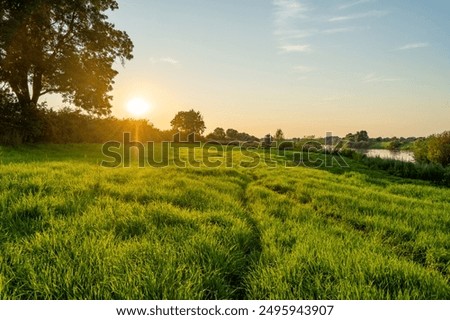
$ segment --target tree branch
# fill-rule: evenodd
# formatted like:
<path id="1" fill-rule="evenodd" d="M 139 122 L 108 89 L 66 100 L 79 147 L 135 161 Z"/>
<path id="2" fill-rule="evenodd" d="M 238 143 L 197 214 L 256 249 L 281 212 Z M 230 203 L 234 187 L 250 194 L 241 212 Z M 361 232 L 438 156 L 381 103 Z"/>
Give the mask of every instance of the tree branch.
<path id="1" fill-rule="evenodd" d="M 44 91 L 41 91 L 39 94 L 39 96 L 42 96 L 49 93 L 55 93 L 62 92 L 58 89 L 48 89 Z"/>
<path id="2" fill-rule="evenodd" d="M 49 61 L 52 61 L 54 59 L 61 48 L 61 45 L 66 41 L 70 34 L 72 34 L 76 17 L 76 11 L 74 11 L 73 10 L 71 19 L 68 25 L 68 28 L 66 33 L 60 37 L 58 37 L 57 44 L 56 42 L 55 48 L 49 59 Z M 59 31 L 58 34 L 60 33 Z"/>
<path id="3" fill-rule="evenodd" d="M 32 97 L 31 99 L 33 103 L 37 104 L 38 101 L 40 96 L 41 96 L 42 84 L 42 79 L 43 75 L 41 71 L 40 70 L 36 70 L 34 75 L 33 78 L 33 92 Z"/>

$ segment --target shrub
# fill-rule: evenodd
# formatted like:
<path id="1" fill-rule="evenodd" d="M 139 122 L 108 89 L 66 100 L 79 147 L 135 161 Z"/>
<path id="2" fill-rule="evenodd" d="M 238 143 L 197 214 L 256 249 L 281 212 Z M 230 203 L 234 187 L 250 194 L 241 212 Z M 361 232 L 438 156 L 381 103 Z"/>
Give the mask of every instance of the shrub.
<path id="1" fill-rule="evenodd" d="M 387 147 L 390 150 L 399 150 L 402 145 L 401 141 L 397 139 L 394 140 L 390 142 L 389 143 Z"/>
<path id="2" fill-rule="evenodd" d="M 441 164 L 427 163 L 413 163 L 390 159 L 382 159 L 378 157 L 374 158 L 367 157 L 362 159 L 362 162 L 370 168 L 386 171 L 390 174 L 403 178 L 418 179 L 428 181 L 442 185 L 450 186 L 450 166 L 444 168 Z"/>
<path id="3" fill-rule="evenodd" d="M 450 131 L 446 131 L 442 133 L 430 136 L 428 138 L 419 140 L 415 142 L 413 150 L 416 161 L 423 163 L 430 162 L 436 164 L 440 164 L 445 167 L 450 164 Z"/>

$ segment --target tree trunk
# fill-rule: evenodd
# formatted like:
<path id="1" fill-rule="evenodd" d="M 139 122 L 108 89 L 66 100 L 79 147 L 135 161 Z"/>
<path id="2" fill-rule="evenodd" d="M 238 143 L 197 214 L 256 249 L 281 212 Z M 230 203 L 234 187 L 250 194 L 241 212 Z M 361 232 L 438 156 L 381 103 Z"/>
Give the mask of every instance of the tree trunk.
<path id="1" fill-rule="evenodd" d="M 21 115 L 21 119 L 19 125 L 19 130 L 21 131 L 22 139 L 23 143 L 31 143 L 36 142 L 38 138 L 41 133 L 42 124 L 39 110 L 36 104 L 30 101 L 26 101 L 21 103 L 20 102 Z"/>
<path id="2" fill-rule="evenodd" d="M 42 127 L 40 113 L 37 104 L 42 86 L 42 75 L 33 76 L 33 94 L 31 95 L 28 85 L 27 76 L 27 72 L 23 72 L 17 81 L 11 81 L 11 87 L 17 99 L 21 117 L 17 125 L 21 139 L 23 143 L 29 143 L 36 142 L 41 132 Z"/>

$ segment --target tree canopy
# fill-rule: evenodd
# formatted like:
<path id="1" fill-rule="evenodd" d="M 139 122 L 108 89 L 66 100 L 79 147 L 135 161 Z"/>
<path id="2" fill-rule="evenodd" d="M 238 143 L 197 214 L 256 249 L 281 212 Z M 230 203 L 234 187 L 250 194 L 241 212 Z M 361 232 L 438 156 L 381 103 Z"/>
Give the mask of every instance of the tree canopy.
<path id="1" fill-rule="evenodd" d="M 65 100 L 91 113 L 100 115 L 109 113 L 113 80 L 117 73 L 112 64 L 118 59 L 123 63 L 132 58 L 133 44 L 126 32 L 118 30 L 107 19 L 106 11 L 118 9 L 117 1 L 111 0 L 0 0 L 0 90 L 3 95 L 11 93 L 22 108 L 35 108 L 40 97 L 48 93 L 60 93 Z"/>
<path id="2" fill-rule="evenodd" d="M 277 129 L 275 134 L 274 139 L 278 142 L 284 141 L 285 139 L 284 134 L 282 130 L 283 129 Z"/>
<path id="3" fill-rule="evenodd" d="M 192 134 L 200 135 L 204 132 L 206 128 L 201 113 L 192 109 L 188 111 L 181 111 L 177 113 L 171 123 L 173 130 L 181 134 L 184 139 L 189 135 Z"/>
<path id="4" fill-rule="evenodd" d="M 217 127 L 213 132 L 209 134 L 206 138 L 210 140 L 222 141 L 245 142 L 253 142 L 258 141 L 260 140 L 256 137 L 244 132 L 240 132 L 237 130 L 230 128 L 225 131 L 223 128 Z"/>
<path id="5" fill-rule="evenodd" d="M 220 127 L 218 127 L 214 129 L 214 131 L 207 136 L 208 139 L 217 140 L 221 141 L 226 139 L 226 134 L 224 129 Z"/>
<path id="6" fill-rule="evenodd" d="M 425 139 L 421 139 L 416 141 L 414 145 L 414 154 L 416 161 L 421 162 L 429 162 L 446 166 L 450 165 L 450 131 L 446 131 L 439 134 L 432 135 Z"/>
<path id="7" fill-rule="evenodd" d="M 239 134 L 239 132 L 237 130 L 230 128 L 226 130 L 226 137 L 229 139 L 234 140 L 232 139 L 237 139 Z"/>
<path id="8" fill-rule="evenodd" d="M 369 136 L 367 132 L 368 131 L 362 130 L 361 131 L 357 131 L 354 135 L 353 133 L 348 133 L 345 138 L 349 140 L 349 141 L 358 142 L 365 142 L 369 141 Z"/>

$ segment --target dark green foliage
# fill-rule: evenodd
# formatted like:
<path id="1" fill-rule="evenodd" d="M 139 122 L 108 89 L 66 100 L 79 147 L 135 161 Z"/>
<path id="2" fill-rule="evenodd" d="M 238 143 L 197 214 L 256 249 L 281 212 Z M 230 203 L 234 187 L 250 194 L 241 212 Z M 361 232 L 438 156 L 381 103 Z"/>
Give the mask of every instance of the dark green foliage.
<path id="1" fill-rule="evenodd" d="M 365 141 L 365 142 L 369 141 L 369 137 L 367 131 L 363 130 L 359 131 L 355 134 L 355 141 L 358 142 Z"/>
<path id="2" fill-rule="evenodd" d="M 402 143 L 397 139 L 390 141 L 387 147 L 390 150 L 399 150 L 402 145 Z"/>
<path id="3" fill-rule="evenodd" d="M 188 111 L 181 111 L 177 113 L 171 123 L 173 131 L 180 134 L 180 138 L 184 141 L 195 141 L 194 137 L 196 136 L 200 137 L 206 129 L 205 123 L 202 116 L 200 112 L 192 109 Z"/>
<path id="4" fill-rule="evenodd" d="M 118 58 L 123 64 L 125 60 L 132 58 L 133 44 L 126 33 L 117 29 L 109 22 L 105 12 L 119 8 L 115 0 L 101 0 L 97 1 L 85 0 L 61 1 L 40 0 L 32 1 L 19 1 L 1 0 L 0 5 L 0 96 L 8 95 L 8 101 L 0 97 L 1 116 L 3 121 L 12 115 L 20 117 L 5 129 L 1 136 L 11 141 L 35 142 L 37 136 L 42 133 L 39 100 L 45 94 L 58 93 L 68 102 L 92 114 L 101 115 L 109 114 L 113 80 L 117 73 L 112 67 Z"/>
<path id="5" fill-rule="evenodd" d="M 21 120 L 21 109 L 18 104 L 3 100 L 4 101 L 0 101 L 0 145 L 10 144 L 14 144 L 14 145 L 22 143 L 23 139 L 23 135 L 20 124 Z"/>
<path id="6" fill-rule="evenodd" d="M 12 93 L 7 90 L 0 90 L 0 144 L 11 144 L 15 145 L 23 143 L 36 142 L 39 136 L 42 132 L 42 122 L 40 116 L 41 111 L 44 107 L 44 105 L 40 105 L 36 107 L 22 106 L 17 100 Z"/>
<path id="7" fill-rule="evenodd" d="M 354 135 L 353 133 L 349 133 L 345 136 L 344 140 L 346 144 L 346 147 L 350 148 L 361 149 L 366 149 L 370 146 L 368 133 L 364 130 L 360 130 L 362 131 L 357 131 Z"/>
<path id="8" fill-rule="evenodd" d="M 436 164 L 441 164 L 442 166 L 446 166 L 450 165 L 450 131 L 445 131 L 444 133 L 432 135 L 425 139 L 420 139 L 415 142 L 413 150 L 414 150 L 415 159 L 421 163 L 425 163 L 430 162 Z"/>
<path id="9" fill-rule="evenodd" d="M 434 135 L 428 138 L 428 158 L 431 162 L 436 163 L 442 164 L 444 166 L 450 165 L 450 131 L 447 131 L 440 134 Z"/>
<path id="10" fill-rule="evenodd" d="M 430 181 L 439 185 L 450 186 L 450 166 L 444 167 L 439 164 L 415 162 L 415 163 L 391 159 L 384 159 L 377 157 L 368 157 L 357 151 L 349 149 L 342 149 L 334 153 L 355 160 L 373 170 L 383 170 L 390 174 L 398 177 L 414 179 L 418 179 L 426 181 Z"/>
<path id="11" fill-rule="evenodd" d="M 260 140 L 256 137 L 251 135 L 244 132 L 240 132 L 234 129 L 229 128 L 225 132 L 223 128 L 216 128 L 213 133 L 209 134 L 206 138 L 210 141 L 236 142 L 256 142 Z"/>
<path id="12" fill-rule="evenodd" d="M 351 133 L 348 133 L 345 137 L 346 140 L 350 142 L 367 142 L 369 141 L 369 137 L 367 131 L 363 130 L 359 131 L 358 130 L 355 134 Z"/>
<path id="13" fill-rule="evenodd" d="M 428 147 L 427 140 L 425 139 L 419 139 L 414 142 L 413 148 L 414 156 L 415 160 L 421 163 L 425 163 L 429 162 L 428 159 Z"/>
<path id="14" fill-rule="evenodd" d="M 264 136 L 262 143 L 262 147 L 265 148 L 270 148 L 272 146 L 273 138 L 270 134 L 268 134 Z"/>
<path id="15" fill-rule="evenodd" d="M 237 140 L 237 137 L 239 133 L 237 130 L 230 128 L 226 130 L 226 135 L 227 139 L 232 140 Z"/>
<path id="16" fill-rule="evenodd" d="M 220 141 L 224 141 L 226 138 L 226 134 L 224 129 L 219 127 L 217 127 L 214 131 L 206 136 L 207 139 L 209 140 Z"/>
<path id="17" fill-rule="evenodd" d="M 60 1 L 39 0 L 35 1 L 9 1 L 5 0 L 0 2 L 0 83 L 5 84 L 14 94 L 22 107 L 28 104 L 36 106 L 40 97 L 46 93 L 61 93 L 65 99 L 86 110 L 100 114 L 109 113 L 111 96 L 107 93 L 112 90 L 113 77 L 118 73 L 111 68 L 116 59 L 131 59 L 133 44 L 126 33 L 115 29 L 113 24 L 107 21 L 106 11 L 118 9 L 117 1 L 111 0 L 92 1 L 88 0 Z"/>
<path id="18" fill-rule="evenodd" d="M 161 141 L 161 131 L 145 120 L 123 119 L 122 120 L 112 117 L 100 118 L 82 113 L 78 111 L 73 111 L 69 109 L 63 109 L 59 111 L 54 111 L 50 109 L 46 109 L 42 111 L 43 125 L 43 133 L 40 139 L 41 142 L 52 143 L 103 143 L 111 140 L 118 141 L 123 141 L 123 133 L 130 133 L 133 140 L 136 140 L 144 142 L 149 141 Z"/>
<path id="19" fill-rule="evenodd" d="M 160 142 L 158 141 L 172 141 L 174 133 L 161 131 L 145 120 L 123 119 L 118 119 L 114 117 L 98 117 L 75 110 L 64 108 L 57 111 L 44 107 L 37 109 L 37 115 L 39 126 L 39 130 L 33 134 L 32 138 L 26 139 L 19 125 L 25 120 L 21 117 L 20 108 L 18 105 L 11 105 L 4 109 L 0 106 L 0 145 L 18 145 L 25 142 L 46 143 L 104 143 L 111 140 L 118 141 L 123 141 L 123 133 L 130 133 L 133 140 L 145 143 L 148 141 Z"/>
<path id="20" fill-rule="evenodd" d="M 377 169 L 384 170 L 391 174 L 399 177 L 423 180 L 445 185 L 450 187 L 450 180 L 448 179 L 450 172 L 450 167 L 444 168 L 441 164 L 423 163 L 414 163 L 388 159 L 364 157 L 365 158 L 361 161 L 371 169 Z"/>
<path id="21" fill-rule="evenodd" d="M 283 129 L 277 129 L 274 137 L 275 141 L 277 141 L 279 143 L 285 140 L 284 134 L 282 130 Z"/>

